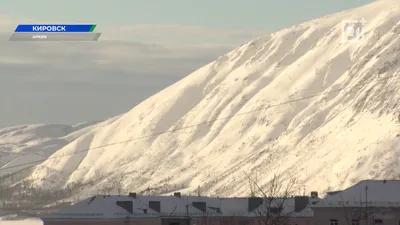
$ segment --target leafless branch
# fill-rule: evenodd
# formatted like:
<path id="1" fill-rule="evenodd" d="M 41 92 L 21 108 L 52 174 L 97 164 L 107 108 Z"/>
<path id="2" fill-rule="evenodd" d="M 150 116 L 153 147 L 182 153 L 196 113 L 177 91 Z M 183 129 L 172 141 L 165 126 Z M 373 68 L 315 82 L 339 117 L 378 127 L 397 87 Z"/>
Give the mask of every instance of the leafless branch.
<path id="1" fill-rule="evenodd" d="M 212 223 L 212 219 L 206 214 L 208 213 L 203 213 L 201 217 L 201 225 L 211 225 Z"/>
<path id="2" fill-rule="evenodd" d="M 345 216 L 346 221 L 348 225 L 352 225 L 353 220 L 355 220 L 359 221 L 361 218 L 363 212 L 363 208 L 361 198 L 359 202 L 359 207 L 356 200 L 354 200 L 355 205 L 353 206 L 352 206 L 347 203 L 349 203 L 348 201 L 346 202 L 341 194 L 340 193 L 341 200 L 340 205 L 343 210 L 343 212 Z"/>
<path id="3" fill-rule="evenodd" d="M 257 182 L 252 179 L 250 175 L 244 172 L 249 181 L 251 185 L 252 197 L 258 197 L 263 199 L 262 204 L 255 211 L 259 218 L 259 222 L 263 225 L 284 225 L 288 224 L 288 220 L 290 216 L 294 211 L 286 211 L 287 200 L 290 198 L 296 184 L 296 179 L 289 179 L 285 186 L 284 183 L 276 173 L 271 180 L 265 188 L 261 187 Z M 257 193 L 253 190 L 256 189 Z"/>
<path id="4" fill-rule="evenodd" d="M 177 208 L 177 203 L 172 210 L 169 215 L 169 217 L 172 217 L 173 213 L 175 212 Z"/>

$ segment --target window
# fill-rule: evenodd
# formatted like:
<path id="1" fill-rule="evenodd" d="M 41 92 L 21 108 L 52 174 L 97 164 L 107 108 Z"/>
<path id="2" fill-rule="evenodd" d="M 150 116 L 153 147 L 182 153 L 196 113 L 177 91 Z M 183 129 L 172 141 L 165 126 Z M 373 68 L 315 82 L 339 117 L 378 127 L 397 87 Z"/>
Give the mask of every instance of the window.
<path id="1" fill-rule="evenodd" d="M 277 214 L 282 211 L 282 208 L 278 207 L 272 207 L 269 209 L 270 213 L 275 214 Z"/>
<path id="2" fill-rule="evenodd" d="M 359 220 L 352 220 L 352 223 L 350 224 L 355 225 L 360 225 L 360 224 Z"/>
<path id="3" fill-rule="evenodd" d="M 329 225 L 338 225 L 338 220 L 336 219 L 330 219 L 330 221 Z"/>

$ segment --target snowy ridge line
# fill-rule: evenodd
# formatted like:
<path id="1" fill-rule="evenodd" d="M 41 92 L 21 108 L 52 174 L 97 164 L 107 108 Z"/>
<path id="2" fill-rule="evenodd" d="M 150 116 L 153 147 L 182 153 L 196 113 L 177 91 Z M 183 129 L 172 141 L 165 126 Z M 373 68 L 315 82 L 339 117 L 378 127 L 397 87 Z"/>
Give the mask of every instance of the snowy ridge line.
<path id="1" fill-rule="evenodd" d="M 135 138 L 125 140 L 118 142 L 111 143 L 99 146 L 70 153 L 55 157 L 51 157 L 46 159 L 33 161 L 28 163 L 25 163 L 8 167 L 0 168 L 0 171 L 3 170 L 33 164 L 35 164 L 49 160 L 61 158 L 68 156 L 74 155 L 79 153 L 88 152 L 94 150 L 96 150 L 115 145 L 122 144 L 138 140 L 145 139 L 162 135 L 162 134 L 171 133 L 178 131 L 211 123 L 222 120 L 225 120 L 244 115 L 284 105 L 317 97 L 332 93 L 338 92 L 343 90 L 355 88 L 365 86 L 371 83 L 385 81 L 391 78 L 395 78 L 395 79 L 399 78 L 398 74 L 375 80 L 373 80 L 352 86 L 353 87 L 345 87 L 312 95 L 297 99 L 289 100 L 271 105 L 265 106 L 241 113 L 235 114 L 234 115 L 207 121 L 199 123 L 181 127 L 174 129 L 155 133 Z"/>
<path id="2" fill-rule="evenodd" d="M 45 159 L 49 158 L 54 153 L 58 150 L 64 147 L 75 140 L 79 136 L 95 128 L 97 121 L 91 122 L 83 122 L 75 124 L 59 124 L 55 123 L 51 124 L 43 124 L 39 123 L 35 124 L 26 124 L 2 128 L 0 128 L 0 168 L 5 168 L 5 170 L 0 171 L 0 177 L 6 176 L 22 170 L 31 168 L 31 165 L 25 166 L 20 166 L 9 169 L 8 168 L 12 166 Z"/>

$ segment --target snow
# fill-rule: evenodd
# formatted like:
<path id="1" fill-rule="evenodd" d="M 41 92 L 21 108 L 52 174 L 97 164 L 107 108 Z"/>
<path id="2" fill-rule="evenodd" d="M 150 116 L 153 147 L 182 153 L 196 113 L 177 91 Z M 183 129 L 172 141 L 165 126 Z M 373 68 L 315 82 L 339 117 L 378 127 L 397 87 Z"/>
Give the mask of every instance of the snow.
<path id="1" fill-rule="evenodd" d="M 40 163 L 56 151 L 73 141 L 87 131 L 88 128 L 93 129 L 93 123 L 89 122 L 86 122 L 71 126 L 69 125 L 49 124 L 51 125 L 42 124 L 26 125 L 11 127 L 0 129 L 0 175 L 11 173 Z M 26 164 L 28 165 L 18 166 L 22 164 Z"/>
<path id="2" fill-rule="evenodd" d="M 399 120 L 399 93 L 400 23 L 400 3 L 396 1 L 378 1 L 365 6 L 330 15 L 269 34 L 241 46 L 194 72 L 178 82 L 144 101 L 128 112 L 110 120 L 80 136 L 76 140 L 60 149 L 33 171 L 30 177 L 37 185 L 47 187 L 61 187 L 74 182 L 96 181 L 96 185 L 86 188 L 81 194 L 85 196 L 101 193 L 101 188 L 108 185 L 120 175 L 124 176 L 122 184 L 126 190 L 139 192 L 149 187 L 163 194 L 178 190 L 184 193 L 193 193 L 201 185 L 202 195 L 237 196 L 249 195 L 248 179 L 244 173 L 259 174 L 257 182 L 261 186 L 266 185 L 275 173 L 285 179 L 290 176 L 298 179 L 297 187 L 299 192 L 303 190 L 324 192 L 349 186 L 363 179 L 395 179 L 399 174 L 397 170 L 400 157 L 398 148 Z M 361 18 L 366 18 L 365 40 L 359 43 L 340 43 L 341 20 Z"/>
<path id="3" fill-rule="evenodd" d="M 364 180 L 351 187 L 337 193 L 329 194 L 325 196 L 322 200 L 317 203 L 314 207 L 322 207 L 343 206 L 343 204 L 350 205 L 365 205 L 366 200 L 370 206 L 400 206 L 400 196 L 398 195 L 398 191 L 400 188 L 400 180 Z"/>
<path id="4" fill-rule="evenodd" d="M 43 225 L 43 224 L 42 220 L 38 219 L 34 219 L 20 220 L 4 221 L 0 219 L 0 225 Z"/>

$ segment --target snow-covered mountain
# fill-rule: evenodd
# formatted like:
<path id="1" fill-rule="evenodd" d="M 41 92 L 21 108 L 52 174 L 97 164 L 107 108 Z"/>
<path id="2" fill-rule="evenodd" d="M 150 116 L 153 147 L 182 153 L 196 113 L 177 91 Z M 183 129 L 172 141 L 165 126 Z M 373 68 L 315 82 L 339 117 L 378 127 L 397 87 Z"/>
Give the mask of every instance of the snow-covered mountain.
<path id="1" fill-rule="evenodd" d="M 63 125 L 57 124 L 47 125 L 43 124 L 27 125 L 18 126 L 0 129 L 0 176 L 3 175 L 15 172 L 22 169 L 36 165 L 48 158 L 52 154 L 58 150 L 93 128 L 94 122 L 86 122 L 70 126 L 72 125 Z"/>
<path id="2" fill-rule="evenodd" d="M 200 187 L 203 194 L 215 194 L 228 196 L 248 194 L 249 189 L 247 173 L 255 177 L 261 186 L 267 183 L 275 173 L 280 173 L 285 180 L 289 175 L 297 178 L 302 189 L 321 191 L 349 186 L 361 179 L 397 177 L 400 158 L 399 140 L 400 54 L 400 2 L 396 0 L 386 0 L 331 15 L 311 21 L 264 36 L 243 45 L 194 72 L 180 81 L 146 100 L 125 114 L 105 122 L 103 126 L 94 128 L 59 150 L 34 170 L 30 177 L 36 184 L 48 187 L 59 187 L 76 182 L 94 181 L 96 185 L 87 189 L 87 193 L 109 185 L 115 180 L 120 180 L 125 190 L 140 191 L 148 189 L 164 193 L 175 191 L 191 192 Z M 341 43 L 341 20 L 366 18 L 364 41 L 357 43 Z"/>

